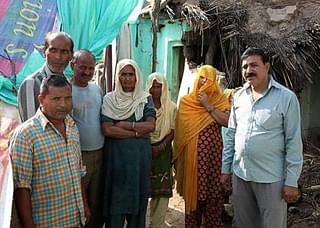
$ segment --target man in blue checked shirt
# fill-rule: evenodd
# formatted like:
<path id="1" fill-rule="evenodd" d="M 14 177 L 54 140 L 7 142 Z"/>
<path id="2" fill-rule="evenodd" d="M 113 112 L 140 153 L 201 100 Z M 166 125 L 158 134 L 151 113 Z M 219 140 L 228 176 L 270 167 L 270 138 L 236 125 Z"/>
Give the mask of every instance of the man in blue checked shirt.
<path id="1" fill-rule="evenodd" d="M 267 56 L 262 49 L 248 48 L 241 57 L 242 63 L 242 74 L 246 82 L 243 88 L 235 94 L 230 116 L 223 153 L 221 182 L 226 189 L 230 188 L 231 178 L 233 172 L 233 200 L 235 212 L 235 222 L 237 228 L 285 228 L 287 223 L 287 203 L 294 202 L 298 196 L 297 182 L 301 172 L 303 161 L 299 101 L 293 92 L 276 82 L 268 73 L 270 66 Z"/>

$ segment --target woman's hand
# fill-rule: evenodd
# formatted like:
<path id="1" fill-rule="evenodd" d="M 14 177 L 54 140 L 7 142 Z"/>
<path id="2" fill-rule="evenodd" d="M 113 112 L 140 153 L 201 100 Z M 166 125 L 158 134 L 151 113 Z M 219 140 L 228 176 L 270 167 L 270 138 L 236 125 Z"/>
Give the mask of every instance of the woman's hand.
<path id="1" fill-rule="evenodd" d="M 209 106 L 208 97 L 206 93 L 202 91 L 201 90 L 198 94 L 198 97 L 197 98 L 200 103 L 206 108 Z"/>
<path id="2" fill-rule="evenodd" d="M 156 145 L 158 146 L 152 146 L 152 157 L 155 158 L 159 157 L 162 151 L 162 147 L 161 149 L 160 145 Z"/>

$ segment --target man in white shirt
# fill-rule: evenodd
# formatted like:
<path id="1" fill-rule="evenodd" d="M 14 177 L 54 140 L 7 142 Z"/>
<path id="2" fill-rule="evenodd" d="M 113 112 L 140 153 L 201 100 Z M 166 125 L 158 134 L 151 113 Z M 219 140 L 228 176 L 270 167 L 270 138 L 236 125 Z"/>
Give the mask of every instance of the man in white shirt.
<path id="1" fill-rule="evenodd" d="M 103 159 L 103 153 L 104 137 L 101 132 L 100 115 L 103 95 L 101 90 L 94 82 L 90 82 L 94 74 L 95 62 L 95 57 L 90 51 L 83 49 L 75 51 L 71 64 L 74 74 L 72 81 L 73 109 L 72 115 L 76 123 L 80 133 L 80 140 L 83 164 L 86 166 L 87 173 L 84 179 L 84 183 L 91 213 L 91 217 L 86 227 L 93 227 L 97 228 L 102 227 L 103 223 L 102 209 L 103 199 L 103 192 L 104 182 L 102 169 Z"/>

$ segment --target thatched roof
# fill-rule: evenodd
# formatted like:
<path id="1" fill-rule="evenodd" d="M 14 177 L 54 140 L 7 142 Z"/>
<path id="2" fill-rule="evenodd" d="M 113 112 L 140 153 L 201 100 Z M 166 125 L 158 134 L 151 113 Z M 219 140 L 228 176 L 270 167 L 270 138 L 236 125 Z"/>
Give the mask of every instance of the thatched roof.
<path id="1" fill-rule="evenodd" d="M 300 26 L 296 28 L 292 31 L 279 37 L 274 37 L 266 33 L 254 32 L 249 31 L 247 6 L 245 6 L 239 1 L 203 0 L 170 1 L 162 1 L 162 13 L 165 13 L 169 19 L 173 21 L 178 20 L 185 20 L 190 26 L 195 34 L 200 34 L 207 33 L 212 34 L 210 37 L 216 36 L 216 40 L 220 46 L 221 50 L 219 51 L 221 60 L 217 61 L 215 66 L 226 73 L 230 88 L 241 85 L 240 58 L 240 54 L 249 46 L 261 47 L 272 56 L 272 72 L 274 76 L 278 81 L 297 92 L 301 90 L 306 82 L 311 82 L 315 72 L 320 71 L 319 62 L 320 64 L 320 24 L 318 20 L 320 17 L 320 2 L 319 8 L 315 10 L 308 20 L 301 21 Z"/>

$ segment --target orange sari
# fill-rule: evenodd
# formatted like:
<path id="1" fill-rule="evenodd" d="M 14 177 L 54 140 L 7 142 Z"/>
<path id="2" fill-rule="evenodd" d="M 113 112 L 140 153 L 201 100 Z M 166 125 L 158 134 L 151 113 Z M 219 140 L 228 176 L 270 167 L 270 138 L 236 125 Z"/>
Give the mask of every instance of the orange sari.
<path id="1" fill-rule="evenodd" d="M 197 99 L 198 94 L 201 90 L 207 94 L 209 103 L 217 110 L 224 111 L 230 107 L 228 99 L 221 90 L 216 80 L 216 69 L 209 65 L 204 65 L 198 69 L 197 76 L 194 85 L 193 91 L 188 95 L 182 97 L 177 111 L 175 132 L 174 141 L 173 162 L 175 162 L 176 168 L 177 190 L 180 195 L 184 197 L 186 212 L 188 214 L 192 211 L 196 210 L 197 206 L 197 154 L 198 136 L 201 131 L 210 124 L 216 121 L 201 103 Z M 200 75 L 205 77 L 206 81 L 200 89 L 198 87 L 198 83 Z"/>

